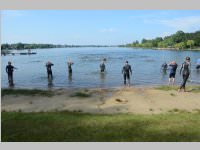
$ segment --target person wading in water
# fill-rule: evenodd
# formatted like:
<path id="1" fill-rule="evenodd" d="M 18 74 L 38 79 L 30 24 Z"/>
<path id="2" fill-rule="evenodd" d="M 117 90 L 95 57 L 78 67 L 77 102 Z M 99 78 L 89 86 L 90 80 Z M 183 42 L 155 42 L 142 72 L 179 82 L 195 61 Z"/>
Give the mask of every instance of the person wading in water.
<path id="1" fill-rule="evenodd" d="M 182 88 L 184 91 L 185 92 L 186 92 L 185 87 L 187 81 L 189 77 L 191 72 L 191 68 L 190 57 L 186 57 L 185 61 L 182 65 L 182 66 L 180 70 L 180 76 L 182 73 L 183 80 L 181 85 L 178 91 L 180 92 Z"/>
<path id="2" fill-rule="evenodd" d="M 105 67 L 106 69 L 105 65 L 105 61 L 104 59 L 100 65 L 100 72 L 103 73 L 105 72 Z"/>
<path id="3" fill-rule="evenodd" d="M 130 86 L 130 73 L 132 76 L 132 72 L 131 65 L 128 64 L 128 61 L 126 61 L 125 64 L 122 69 L 122 73 L 124 78 L 124 85 L 126 85 L 126 80 L 128 80 L 128 86 Z"/>
<path id="4" fill-rule="evenodd" d="M 176 62 L 175 61 L 171 61 L 173 62 L 170 62 L 168 66 L 170 67 L 169 81 L 169 85 L 172 83 L 173 86 L 175 82 L 175 77 L 177 68 L 178 66 Z"/>
<path id="5" fill-rule="evenodd" d="M 6 71 L 8 75 L 8 81 L 10 86 L 13 86 L 14 85 L 13 80 L 13 73 L 14 69 L 18 69 L 17 68 L 11 65 L 11 61 L 9 61 L 7 66 L 6 67 Z"/>
<path id="6" fill-rule="evenodd" d="M 46 63 L 47 72 L 48 78 L 48 79 L 52 78 L 51 79 L 53 78 L 52 72 L 52 69 L 51 68 L 54 64 L 49 61 Z"/>

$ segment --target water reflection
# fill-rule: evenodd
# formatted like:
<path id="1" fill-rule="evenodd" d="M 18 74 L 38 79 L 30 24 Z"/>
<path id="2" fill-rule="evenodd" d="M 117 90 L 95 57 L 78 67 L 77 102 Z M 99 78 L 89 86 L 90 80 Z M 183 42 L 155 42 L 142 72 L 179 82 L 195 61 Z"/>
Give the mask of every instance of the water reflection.
<path id="1" fill-rule="evenodd" d="M 52 88 L 54 86 L 53 82 L 53 78 L 48 78 L 48 88 Z"/>
<path id="2" fill-rule="evenodd" d="M 69 72 L 68 75 L 68 79 L 69 83 L 72 83 L 72 73 Z"/>
<path id="3" fill-rule="evenodd" d="M 100 72 L 100 79 L 102 83 L 104 83 L 106 76 L 106 72 Z"/>

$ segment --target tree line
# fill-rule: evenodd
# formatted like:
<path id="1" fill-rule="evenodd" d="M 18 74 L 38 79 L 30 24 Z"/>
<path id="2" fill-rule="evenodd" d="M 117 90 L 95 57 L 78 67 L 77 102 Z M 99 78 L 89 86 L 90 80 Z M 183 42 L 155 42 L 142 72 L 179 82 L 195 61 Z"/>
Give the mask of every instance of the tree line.
<path id="1" fill-rule="evenodd" d="M 159 37 L 157 37 L 153 39 L 142 39 L 140 43 L 138 40 L 137 40 L 132 43 L 131 43 L 124 45 L 119 45 L 121 46 L 130 47 L 134 47 L 151 48 L 166 48 L 183 49 L 187 48 L 191 49 L 196 48 L 200 48 L 200 31 L 197 31 L 193 33 L 185 33 L 182 31 L 177 31 L 176 33 L 169 36 L 163 37 L 165 38 Z"/>
<path id="2" fill-rule="evenodd" d="M 108 47 L 110 46 L 102 45 L 62 45 L 46 44 L 27 44 L 23 43 L 9 44 L 5 43 L 7 44 L 1 44 L 1 50 L 14 50 L 12 49 L 16 50 L 31 49 L 42 49 L 46 48 L 44 49 L 49 48 L 58 48 L 73 47 Z"/>

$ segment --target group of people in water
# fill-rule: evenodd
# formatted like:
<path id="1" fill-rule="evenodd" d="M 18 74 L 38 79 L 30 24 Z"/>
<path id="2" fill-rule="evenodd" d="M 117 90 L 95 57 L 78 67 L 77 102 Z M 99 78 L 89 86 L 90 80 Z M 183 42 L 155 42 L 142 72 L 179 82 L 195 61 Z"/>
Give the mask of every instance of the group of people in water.
<path id="1" fill-rule="evenodd" d="M 183 80 L 180 86 L 179 91 L 180 91 L 183 89 L 185 93 L 185 86 L 188 79 L 191 73 L 191 68 L 190 57 L 186 57 L 184 62 L 181 66 L 180 72 L 180 76 L 182 73 Z M 166 71 L 168 69 L 170 70 L 169 77 L 169 85 L 174 85 L 175 81 L 176 71 L 178 67 L 178 65 L 175 60 L 167 64 L 166 61 L 161 67 L 163 71 Z M 130 86 L 130 77 L 132 74 L 131 64 L 130 66 L 128 62 L 129 61 L 125 61 L 125 65 L 123 66 L 122 71 L 124 81 L 124 85 Z M 6 71 L 8 75 L 8 81 L 10 86 L 14 85 L 13 82 L 13 73 L 14 69 L 18 69 L 12 65 L 11 62 L 12 61 L 9 61 L 7 66 L 6 67 Z M 49 60 L 46 64 L 47 74 L 48 79 L 53 79 L 52 66 L 55 65 L 51 62 Z M 106 68 L 105 61 L 106 63 L 106 58 L 104 58 L 102 62 L 100 64 L 100 71 L 101 73 L 105 73 Z M 72 76 L 72 65 L 74 64 L 70 59 L 67 63 L 68 67 L 68 72 L 69 76 Z M 200 59 L 198 59 L 197 62 L 196 69 L 200 69 Z"/>
<path id="2" fill-rule="evenodd" d="M 181 66 L 180 72 L 180 76 L 181 74 L 183 79 L 178 91 L 184 90 L 184 92 L 186 91 L 185 88 L 186 83 L 191 74 L 191 66 L 190 57 L 186 57 L 184 62 Z M 166 62 L 162 64 L 161 68 L 162 68 L 163 71 L 166 71 L 168 68 L 168 66 L 170 71 L 169 76 L 169 85 L 174 85 L 175 81 L 176 72 L 178 65 L 176 62 L 177 61 L 173 61 L 168 64 Z M 200 59 L 197 60 L 196 69 L 200 69 Z"/>

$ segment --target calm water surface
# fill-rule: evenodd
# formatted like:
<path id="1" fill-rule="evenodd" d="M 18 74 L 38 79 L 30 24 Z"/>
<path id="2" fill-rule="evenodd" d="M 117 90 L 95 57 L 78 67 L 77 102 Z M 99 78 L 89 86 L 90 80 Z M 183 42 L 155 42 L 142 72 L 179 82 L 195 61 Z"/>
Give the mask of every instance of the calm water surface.
<path id="1" fill-rule="evenodd" d="M 132 66 L 133 74 L 131 78 L 131 82 L 133 86 L 146 86 L 163 85 L 167 84 L 168 80 L 168 76 L 169 72 L 165 73 L 160 72 L 160 68 L 161 64 L 165 61 L 170 62 L 168 61 L 176 60 L 179 66 L 177 70 L 176 80 L 179 85 L 182 79 L 179 73 L 180 67 L 184 60 L 186 56 L 191 56 L 192 69 L 191 80 L 194 82 L 189 82 L 189 84 L 200 84 L 200 71 L 195 70 L 195 66 L 197 58 L 200 58 L 200 52 L 196 51 L 189 51 L 147 50 L 127 48 L 111 47 L 106 47 L 100 48 L 69 48 L 47 49 L 43 49 L 31 50 L 38 53 L 35 55 L 9 55 L 1 57 L 1 74 L 2 82 L 1 80 L 2 87 L 8 87 L 7 75 L 5 71 L 6 66 L 8 61 L 11 60 L 14 66 L 19 69 L 14 71 L 14 79 L 15 87 L 28 88 L 46 88 L 50 87 L 59 88 L 67 88 L 71 87 L 75 88 L 86 87 L 118 87 L 123 85 L 123 77 L 121 73 L 121 70 L 124 64 L 125 60 L 128 60 L 130 65 Z M 52 68 L 54 77 L 52 81 L 48 81 L 47 77 L 45 63 L 49 60 L 55 64 Z M 68 75 L 67 66 L 66 63 L 68 58 L 71 58 L 74 63 L 73 68 L 73 75 L 71 79 Z M 103 58 L 107 58 L 106 67 L 106 73 L 102 75 L 99 71 L 99 65 L 102 59 Z"/>

